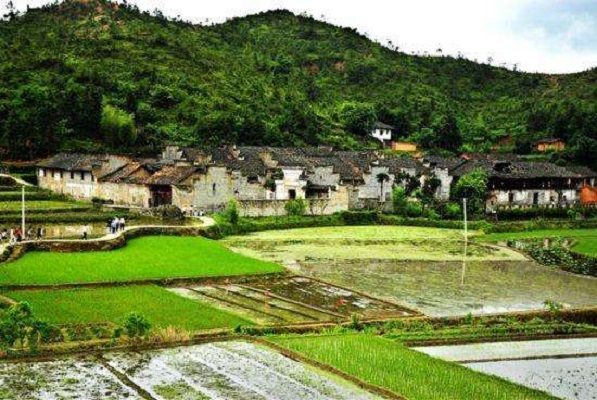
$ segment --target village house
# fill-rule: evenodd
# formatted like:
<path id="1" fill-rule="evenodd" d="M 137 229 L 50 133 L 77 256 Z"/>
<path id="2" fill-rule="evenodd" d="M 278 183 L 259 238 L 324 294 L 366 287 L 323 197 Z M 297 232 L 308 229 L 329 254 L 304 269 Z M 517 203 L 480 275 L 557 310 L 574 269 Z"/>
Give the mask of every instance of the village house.
<path id="1" fill-rule="evenodd" d="M 562 139 L 556 138 L 545 138 L 547 139 L 540 140 L 535 143 L 535 149 L 540 152 L 555 151 L 561 151 L 565 150 L 565 143 Z"/>
<path id="2" fill-rule="evenodd" d="M 418 152 L 418 148 L 416 143 L 409 142 L 403 141 L 391 141 L 391 149 L 394 151 L 399 152 L 416 153 Z"/>
<path id="3" fill-rule="evenodd" d="M 39 185 L 56 193 L 67 195 L 77 199 L 89 199 L 100 196 L 98 192 L 100 187 L 98 180 L 118 169 L 127 165 L 131 161 L 128 157 L 112 155 L 96 155 L 60 153 L 49 159 L 39 163 L 37 166 L 37 173 Z"/>
<path id="4" fill-rule="evenodd" d="M 391 144 L 391 141 L 396 128 L 390 125 L 381 122 L 377 122 L 374 127 L 370 134 L 374 138 L 380 141 L 384 147 Z"/>
<path id="5" fill-rule="evenodd" d="M 346 210 L 382 209 L 390 210 L 393 187 L 406 185 L 414 179 L 422 186 L 428 179 L 437 178 L 440 183 L 434 195 L 440 201 L 449 201 L 451 188 L 460 177 L 475 169 L 483 169 L 489 176 L 487 208 L 511 207 L 560 206 L 595 203 L 595 172 L 583 167 L 562 167 L 546 162 L 529 162 L 512 155 L 480 155 L 456 157 L 425 156 L 421 159 L 403 156 L 398 157 L 375 151 L 334 151 L 330 148 L 283 148 L 244 146 L 225 146 L 207 149 L 167 146 L 158 159 L 133 159 L 121 156 L 103 155 L 59 154 L 38 164 L 39 183 L 41 187 L 79 199 L 99 198 L 113 204 L 128 207 L 146 208 L 172 204 L 189 214 L 201 211 L 222 211 L 233 198 L 237 201 L 242 216 L 272 216 L 285 214 L 285 203 L 302 198 L 307 203 L 307 214 L 323 215 Z"/>
<path id="6" fill-rule="evenodd" d="M 547 162 L 534 162 L 524 161 L 514 156 L 478 156 L 450 170 L 450 174 L 455 182 L 463 175 L 475 169 L 481 169 L 489 175 L 487 209 L 546 206 L 550 207 L 575 205 L 580 204 L 580 191 L 583 184 L 594 184 L 595 173 L 586 167 L 581 173 L 569 167 L 563 167 Z"/>

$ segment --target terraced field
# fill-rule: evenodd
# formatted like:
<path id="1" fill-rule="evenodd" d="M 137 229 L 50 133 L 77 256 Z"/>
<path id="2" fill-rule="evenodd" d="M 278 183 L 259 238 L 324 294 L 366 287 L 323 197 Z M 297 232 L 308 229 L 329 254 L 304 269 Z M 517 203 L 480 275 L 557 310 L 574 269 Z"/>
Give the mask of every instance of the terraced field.
<path id="1" fill-rule="evenodd" d="M 279 272 L 283 269 L 278 265 L 249 258 L 229 251 L 219 243 L 204 238 L 193 237 L 154 236 L 134 239 L 127 242 L 126 246 L 118 250 L 98 252 L 61 253 L 45 252 L 28 252 L 23 257 L 3 266 L 0 276 L 0 285 L 44 285 L 110 282 L 133 282 L 154 279 L 179 278 L 233 275 L 244 275 Z"/>
<path id="2" fill-rule="evenodd" d="M 182 296 L 208 304 L 216 308 L 246 316 L 262 325 L 281 325 L 345 321 L 355 312 L 363 319 L 399 318 L 415 314 L 410 310 L 405 309 L 394 304 L 381 301 L 349 290 L 301 277 L 292 277 L 263 280 L 242 285 L 238 284 L 201 286 L 168 289 Z"/>
<path id="3" fill-rule="evenodd" d="M 31 398 L 58 399 L 120 399 L 127 398 L 134 399 L 149 398 L 161 400 L 188 399 L 248 399 L 270 399 L 285 400 L 308 399 L 318 400 L 331 399 L 364 400 L 379 398 L 334 375 L 289 359 L 265 347 L 243 342 L 222 342 L 182 348 L 152 351 L 141 353 L 108 353 L 99 358 L 69 359 L 44 363 L 10 364 L 0 364 L 0 399 Z"/>
<path id="4" fill-rule="evenodd" d="M 238 325 L 253 325 L 252 321 L 242 315 L 215 308 L 204 302 L 193 301 L 176 295 L 156 286 L 130 286 L 118 287 L 84 288 L 60 290 L 51 289 L 15 291 L 4 293 L 4 295 L 19 301 L 26 301 L 30 304 L 37 315 L 52 323 L 59 324 L 82 324 L 109 322 L 116 324 L 122 324 L 126 315 L 131 312 L 139 313 L 146 317 L 152 324 L 155 330 L 172 326 L 192 331 L 219 328 L 233 328 Z"/>
<path id="5" fill-rule="evenodd" d="M 299 229 L 258 233 L 242 237 L 230 237 L 223 242 L 234 250 L 246 255 L 282 263 L 296 273 L 391 301 L 433 316 L 462 315 L 469 313 L 480 314 L 539 309 L 544 309 L 544 301 L 548 299 L 563 303 L 567 308 L 597 305 L 597 286 L 594 278 L 572 275 L 536 264 L 513 250 L 497 247 L 473 246 L 472 256 L 468 255 L 463 284 L 462 249 L 462 237 L 459 231 L 440 229 L 385 226 L 381 227 L 344 227 Z"/>

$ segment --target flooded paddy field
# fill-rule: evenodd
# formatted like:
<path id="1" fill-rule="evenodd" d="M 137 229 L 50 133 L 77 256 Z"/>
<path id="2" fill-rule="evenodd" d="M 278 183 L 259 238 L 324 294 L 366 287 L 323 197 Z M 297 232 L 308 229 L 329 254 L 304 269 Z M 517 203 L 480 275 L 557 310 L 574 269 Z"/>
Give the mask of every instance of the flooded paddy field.
<path id="1" fill-rule="evenodd" d="M 525 386 L 545 391 L 559 398 L 574 400 L 592 400 L 597 399 L 597 357 L 586 357 L 582 358 L 566 358 L 485 362 L 470 363 L 464 365 L 474 370 L 481 372 L 498 376 L 519 384 Z"/>
<path id="2" fill-rule="evenodd" d="M 314 278 L 402 305 L 431 316 L 481 314 L 544 309 L 545 299 L 563 303 L 565 307 L 583 307 L 597 304 L 597 279 L 569 274 L 556 269 L 542 266 L 507 248 L 477 245 L 469 248 L 464 283 L 461 282 L 462 268 L 462 237 L 460 231 L 426 228 L 396 227 L 334 227 L 265 232 L 226 239 L 223 244 L 238 252 L 265 260 L 280 262 L 297 274 Z"/>
<path id="3" fill-rule="evenodd" d="M 32 363 L 0 363 L 0 399 L 6 400 L 25 399 L 45 400 L 72 399 L 102 399 L 111 400 L 130 399 L 134 400 L 143 399 L 136 391 L 125 385 L 104 366 L 92 358 L 74 359 Z"/>
<path id="4" fill-rule="evenodd" d="M 571 339 L 486 343 L 449 346 L 418 347 L 414 349 L 438 358 L 449 361 L 463 362 L 463 365 L 476 371 L 498 376 L 525 386 L 545 391 L 559 398 L 581 400 L 597 399 L 597 338 L 585 338 L 581 339 Z"/>
<path id="5" fill-rule="evenodd" d="M 353 291 L 303 277 L 290 277 L 271 280 L 266 280 L 245 285 L 234 284 L 222 285 L 198 286 L 183 288 L 172 288 L 168 290 L 187 298 L 210 304 L 217 308 L 245 315 L 260 324 L 269 325 L 327 322 L 345 319 L 354 313 L 358 313 L 363 319 L 390 318 L 402 317 L 415 314 L 414 312 L 390 303 L 381 301 Z"/>
<path id="6" fill-rule="evenodd" d="M 461 284 L 462 262 L 404 262 L 392 260 L 362 261 L 327 261 L 311 261 L 298 263 L 294 268 L 299 273 L 367 293 L 372 296 L 393 301 L 431 316 L 465 315 L 469 313 L 480 315 L 503 312 L 544 309 L 544 301 L 548 299 L 562 303 L 567 307 L 583 307 L 597 304 L 597 279 L 583 276 L 577 276 L 538 265 L 531 261 L 469 262 L 466 268 L 464 284 Z"/>
<path id="7" fill-rule="evenodd" d="M 418 347 L 414 349 L 435 357 L 450 361 L 466 362 L 473 361 L 488 361 L 495 360 L 532 358 L 579 355 L 583 355 L 588 356 L 597 355 L 597 338 L 577 338 L 573 339 L 559 339 L 524 341 L 508 342 L 480 343 L 461 345 Z"/>
<path id="8" fill-rule="evenodd" d="M 141 394 L 146 398 L 163 400 L 176 399 L 282 399 L 377 399 L 377 397 L 332 374 L 289 359 L 266 347 L 244 342 L 222 342 L 195 346 L 143 352 L 108 353 L 98 358 L 85 360 L 67 359 L 57 362 L 6 364 L 0 364 L 0 399 L 26 398 L 31 399 L 85 398 L 90 399 L 139 399 Z M 43 384 L 35 384 L 31 390 L 23 392 L 19 387 L 23 385 L 20 378 L 23 372 L 27 374 L 35 373 L 45 376 Z"/>

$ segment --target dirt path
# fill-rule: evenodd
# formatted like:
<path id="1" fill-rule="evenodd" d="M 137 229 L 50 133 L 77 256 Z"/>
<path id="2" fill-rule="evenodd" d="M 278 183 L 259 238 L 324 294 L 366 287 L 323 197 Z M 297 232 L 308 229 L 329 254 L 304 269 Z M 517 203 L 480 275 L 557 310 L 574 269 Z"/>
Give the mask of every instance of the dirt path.
<path id="1" fill-rule="evenodd" d="M 30 186 L 30 187 L 35 186 L 21 179 L 8 174 L 6 174 L 0 173 L 0 178 L 9 178 L 14 180 L 17 184 L 25 186 Z"/>
<path id="2" fill-rule="evenodd" d="M 39 241 L 43 243 L 57 243 L 80 242 L 104 242 L 111 241 L 122 236 L 127 232 L 149 228 L 158 228 L 176 230 L 176 229 L 199 228 L 206 228 L 215 225 L 216 221 L 210 217 L 203 216 L 198 218 L 201 220 L 202 224 L 197 226 L 189 225 L 141 225 L 129 226 L 115 234 L 109 234 L 96 238 L 91 238 L 87 240 L 79 239 L 46 239 Z M 0 243 L 0 254 L 2 254 L 8 245 Z M 23 244 L 35 241 L 26 241 L 20 242 Z M 86 224 L 80 223 L 81 227 L 82 227 Z"/>

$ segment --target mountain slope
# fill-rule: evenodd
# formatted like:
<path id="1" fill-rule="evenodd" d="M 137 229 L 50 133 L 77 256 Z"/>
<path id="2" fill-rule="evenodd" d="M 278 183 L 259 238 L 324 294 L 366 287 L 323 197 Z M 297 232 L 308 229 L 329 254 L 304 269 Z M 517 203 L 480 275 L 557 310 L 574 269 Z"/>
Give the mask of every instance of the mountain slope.
<path id="1" fill-rule="evenodd" d="M 326 144 L 348 149 L 371 145 L 365 134 L 376 119 L 396 126 L 401 134 L 427 146 L 451 150 L 486 150 L 503 134 L 513 134 L 519 151 L 528 151 L 531 141 L 547 136 L 560 136 L 585 148 L 597 147 L 597 69 L 578 74 L 554 76 L 516 72 L 451 57 L 419 57 L 397 52 L 375 43 L 351 29 L 338 27 L 285 11 L 274 11 L 232 20 L 215 26 L 198 26 L 172 21 L 102 0 L 67 0 L 0 23 L 0 145 L 7 149 L 10 157 L 25 158 L 40 156 L 62 149 L 104 149 L 152 153 L 165 142 L 173 141 L 194 144 L 217 143 L 224 141 L 246 144 L 295 145 Z M 579 157 L 572 150 L 568 157 Z"/>

